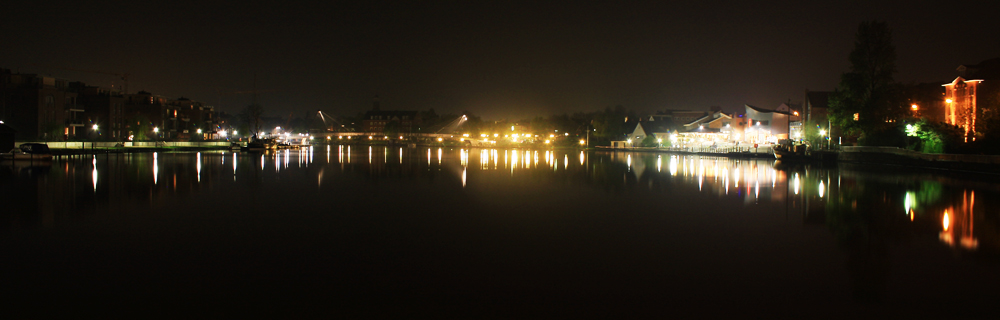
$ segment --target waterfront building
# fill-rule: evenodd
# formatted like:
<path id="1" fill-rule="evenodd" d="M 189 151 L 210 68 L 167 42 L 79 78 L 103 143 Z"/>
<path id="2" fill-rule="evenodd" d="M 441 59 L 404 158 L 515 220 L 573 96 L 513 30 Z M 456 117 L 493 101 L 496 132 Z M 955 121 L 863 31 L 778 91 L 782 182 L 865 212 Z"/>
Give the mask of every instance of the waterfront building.
<path id="1" fill-rule="evenodd" d="M 167 98 L 144 91 L 140 91 L 134 94 L 126 94 L 125 118 L 127 119 L 126 131 L 128 129 L 129 135 L 142 136 L 146 136 L 154 140 L 167 139 L 172 139 L 177 131 L 168 131 L 166 125 L 168 123 L 167 108 Z"/>
<path id="2" fill-rule="evenodd" d="M 684 124 L 680 130 L 679 135 L 682 141 L 690 145 L 701 146 L 717 146 L 721 144 L 726 144 L 734 142 L 739 132 L 733 125 L 733 116 L 719 111 L 715 111 L 695 120 Z"/>
<path id="3" fill-rule="evenodd" d="M 125 129 L 125 97 L 121 92 L 93 86 L 86 86 L 78 82 L 74 85 L 79 85 L 78 92 L 78 103 L 83 108 L 82 118 L 83 122 L 92 126 L 97 125 L 99 131 L 103 133 L 103 138 L 119 141 L 124 141 L 128 139 L 127 131 Z"/>
<path id="4" fill-rule="evenodd" d="M 1 69 L 0 74 L 0 120 L 18 131 L 16 136 L 18 140 L 47 140 L 51 141 L 60 140 L 97 133 L 84 131 L 81 116 L 84 110 L 77 103 L 77 93 L 71 88 L 69 80 L 33 74 L 25 74 L 13 73 L 8 69 Z"/>
<path id="5" fill-rule="evenodd" d="M 392 136 L 403 135 L 416 132 L 415 128 L 419 128 L 420 120 L 418 111 L 398 111 L 400 110 L 386 111 L 380 110 L 380 99 L 376 96 L 373 101 L 373 109 L 365 113 L 362 123 L 362 127 L 365 134 L 373 136 L 383 136 L 391 133 Z"/>
<path id="6" fill-rule="evenodd" d="M 944 96 L 944 114 L 945 122 L 957 126 L 963 130 L 966 142 L 976 140 L 977 126 L 988 112 L 997 112 L 1000 102 L 996 97 L 1000 94 L 1000 85 L 995 84 L 1000 82 L 1000 58 L 994 58 L 975 65 L 961 65 L 957 69 L 961 75 L 951 82 L 943 85 L 945 89 Z"/>
<path id="7" fill-rule="evenodd" d="M 746 109 L 747 124 L 744 135 L 744 140 L 753 143 L 777 143 L 778 140 L 789 139 L 791 132 L 796 131 L 792 129 L 794 124 L 801 131 L 801 122 L 798 110 L 794 110 L 799 106 L 788 103 L 783 103 L 773 110 L 765 109 L 753 106 L 749 104 L 745 105 Z"/>

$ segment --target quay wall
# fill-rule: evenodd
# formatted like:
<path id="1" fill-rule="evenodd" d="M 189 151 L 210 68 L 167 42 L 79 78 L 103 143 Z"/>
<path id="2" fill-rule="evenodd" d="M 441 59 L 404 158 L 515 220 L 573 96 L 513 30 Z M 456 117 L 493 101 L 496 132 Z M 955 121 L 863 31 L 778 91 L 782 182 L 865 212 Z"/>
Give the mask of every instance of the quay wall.
<path id="1" fill-rule="evenodd" d="M 117 148 L 121 147 L 128 148 L 151 148 L 174 147 L 228 147 L 231 142 L 221 141 L 180 142 L 170 142 L 159 141 L 155 142 L 36 142 L 48 145 L 50 149 L 86 149 L 109 148 Z M 19 145 L 25 142 L 16 142 L 15 145 Z"/>
<path id="2" fill-rule="evenodd" d="M 930 154 L 893 147 L 843 146 L 839 155 L 839 161 L 846 162 L 881 164 L 924 167 L 949 170 L 981 172 L 1000 174 L 1000 155 L 937 154 Z"/>

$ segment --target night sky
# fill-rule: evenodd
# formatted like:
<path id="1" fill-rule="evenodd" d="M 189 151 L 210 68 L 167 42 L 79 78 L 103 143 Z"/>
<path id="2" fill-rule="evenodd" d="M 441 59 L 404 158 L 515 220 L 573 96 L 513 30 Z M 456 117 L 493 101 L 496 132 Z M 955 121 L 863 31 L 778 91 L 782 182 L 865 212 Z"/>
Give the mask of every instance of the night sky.
<path id="1" fill-rule="evenodd" d="M 253 89 L 255 74 L 261 102 L 269 115 L 305 114 L 321 110 L 331 114 L 352 115 L 370 108 L 373 95 L 380 96 L 383 109 L 422 110 L 433 108 L 440 114 L 467 110 L 486 119 L 519 119 L 550 114 L 594 111 L 618 104 L 644 113 L 665 109 L 704 109 L 719 105 L 727 111 L 742 111 L 743 103 L 772 108 L 789 99 L 800 103 L 806 90 L 832 90 L 849 66 L 847 60 L 859 22 L 875 19 L 886 21 L 893 30 L 898 57 L 896 79 L 904 83 L 949 81 L 957 75 L 955 67 L 1000 56 L 1000 26 L 997 1 L 892 1 L 876 4 L 866 1 L 809 1 L 767 3 L 755 1 L 663 1 L 653 4 L 570 2 L 559 4 L 472 1 L 377 3 L 372 1 L 334 2 L 317 5 L 297 5 L 290 1 L 261 4 L 257 2 L 169 1 L 164 3 L 81 1 L 57 4 L 53 1 L 9 1 L 0 12 L 0 67 L 23 73 L 39 73 L 105 87 L 122 85 L 116 76 L 66 70 L 60 67 L 130 74 L 129 91 L 145 90 L 172 98 L 186 97 L 217 106 L 217 110 L 235 112 L 251 102 Z"/>

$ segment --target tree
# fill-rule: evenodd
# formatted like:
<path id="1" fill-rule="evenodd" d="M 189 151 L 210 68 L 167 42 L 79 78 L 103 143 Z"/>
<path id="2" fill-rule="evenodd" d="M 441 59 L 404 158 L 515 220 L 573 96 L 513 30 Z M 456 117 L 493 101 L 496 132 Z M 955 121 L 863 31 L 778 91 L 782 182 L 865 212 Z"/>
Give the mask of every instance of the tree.
<path id="1" fill-rule="evenodd" d="M 896 54 L 891 31 L 886 22 L 871 21 L 861 23 L 856 34 L 855 47 L 849 57 L 851 67 L 849 72 L 842 74 L 838 88 L 829 101 L 831 122 L 843 130 L 844 135 L 875 135 L 893 128 L 893 123 L 906 115 L 907 110 L 901 98 L 900 86 L 894 83 L 893 75 L 896 71 Z"/>
<path id="2" fill-rule="evenodd" d="M 247 125 L 253 139 L 258 139 L 260 134 L 261 127 L 263 123 L 263 108 L 259 103 L 254 103 L 247 106 L 239 115 L 241 120 Z"/>
<path id="3" fill-rule="evenodd" d="M 641 143 L 643 147 L 658 147 L 659 145 L 657 141 L 657 138 L 653 135 L 649 135 L 644 138 Z"/>

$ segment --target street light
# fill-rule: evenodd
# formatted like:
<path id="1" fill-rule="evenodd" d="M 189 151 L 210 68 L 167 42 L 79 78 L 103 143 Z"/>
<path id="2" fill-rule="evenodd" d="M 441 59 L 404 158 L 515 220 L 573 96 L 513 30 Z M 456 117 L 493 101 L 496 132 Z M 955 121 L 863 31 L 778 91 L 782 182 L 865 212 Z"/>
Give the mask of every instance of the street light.
<path id="1" fill-rule="evenodd" d="M 99 125 L 95 124 L 92 126 L 92 129 L 96 131 L 97 129 L 98 131 L 98 126 Z"/>

